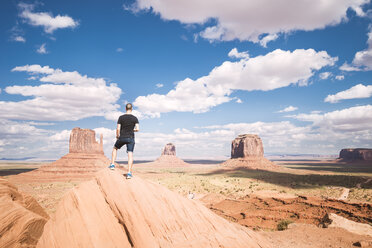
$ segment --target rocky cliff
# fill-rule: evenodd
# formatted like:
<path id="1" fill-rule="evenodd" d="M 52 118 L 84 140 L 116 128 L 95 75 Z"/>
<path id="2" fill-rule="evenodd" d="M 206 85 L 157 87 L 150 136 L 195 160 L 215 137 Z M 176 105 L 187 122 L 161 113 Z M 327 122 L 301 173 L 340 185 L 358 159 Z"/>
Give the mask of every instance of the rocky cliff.
<path id="1" fill-rule="evenodd" d="M 165 167 L 182 167 L 190 165 L 181 159 L 176 156 L 176 148 L 174 144 L 170 143 L 166 144 L 162 151 L 161 156 L 151 163 L 152 166 Z"/>
<path id="2" fill-rule="evenodd" d="M 57 209 L 55 217 L 45 225 L 44 232 L 38 243 L 37 247 L 41 248 L 66 247 L 131 247 L 140 248 L 175 247 L 179 248 L 186 247 L 219 247 L 232 248 L 267 247 L 266 241 L 257 233 L 235 223 L 231 223 L 213 213 L 197 201 L 185 198 L 171 191 L 160 185 L 143 180 L 137 177 L 127 181 L 118 171 L 112 171 L 105 169 L 96 174 L 93 180 L 81 184 L 68 193 L 62 200 Z"/>
<path id="3" fill-rule="evenodd" d="M 169 143 L 167 144 L 166 144 L 162 151 L 161 155 L 167 155 L 176 156 L 176 149 L 174 144 L 170 143 Z"/>
<path id="4" fill-rule="evenodd" d="M 372 149 L 360 148 L 350 149 L 342 149 L 340 152 L 339 158 L 343 160 L 349 161 L 356 160 L 368 161 L 372 161 Z"/>

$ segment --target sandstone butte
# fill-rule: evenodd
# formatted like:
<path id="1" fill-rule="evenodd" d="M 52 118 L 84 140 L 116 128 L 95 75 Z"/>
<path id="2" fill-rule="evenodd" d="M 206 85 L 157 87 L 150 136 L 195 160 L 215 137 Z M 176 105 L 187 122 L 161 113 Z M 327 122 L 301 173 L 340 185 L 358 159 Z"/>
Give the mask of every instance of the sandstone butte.
<path id="1" fill-rule="evenodd" d="M 47 214 L 37 202 L 37 201 L 30 196 L 19 192 L 17 188 L 4 179 L 0 179 L 0 247 L 35 247 L 35 246 L 43 231 L 43 227 L 49 218 Z"/>
<path id="2" fill-rule="evenodd" d="M 346 161 L 353 161 L 357 160 L 362 161 L 372 161 L 372 149 L 362 148 L 354 148 L 356 149 L 350 148 L 346 148 L 348 149 L 342 149 L 340 152 L 339 159 Z"/>
<path id="3" fill-rule="evenodd" d="M 103 135 L 100 136 L 100 143 L 97 142 L 95 138 L 95 131 L 88 129 L 81 129 L 77 127 L 70 132 L 69 149 L 69 153 L 58 160 L 49 164 L 44 165 L 33 171 L 20 174 L 11 178 L 12 181 L 22 180 L 31 181 L 56 181 L 69 179 L 86 180 L 92 178 L 97 171 L 108 166 L 110 162 L 108 158 L 104 155 L 103 146 Z"/>
<path id="4" fill-rule="evenodd" d="M 247 228 L 228 221 L 218 216 L 197 201 L 185 198 L 169 190 L 162 186 L 137 177 L 127 180 L 117 171 L 111 171 L 106 168 L 97 173 L 94 179 L 83 183 L 76 187 L 64 196 L 57 209 L 54 218 L 50 219 L 44 227 L 44 231 L 37 245 L 38 248 L 71 247 L 89 248 L 96 247 L 124 247 L 146 248 L 169 247 L 175 248 L 192 247 L 198 248 L 203 247 L 247 248 L 252 247 L 270 247 L 262 236 Z"/>
<path id="5" fill-rule="evenodd" d="M 189 164 L 185 162 L 181 159 L 176 156 L 176 149 L 174 144 L 170 143 L 166 144 L 162 151 L 161 156 L 151 163 L 152 166 L 165 167 L 182 167 L 189 166 Z"/>
<path id="6" fill-rule="evenodd" d="M 224 166 L 235 167 L 248 167 L 254 169 L 279 169 L 279 166 L 275 165 L 275 164 L 264 157 L 264 151 L 263 144 L 261 139 L 258 135 L 250 134 L 244 134 L 240 135 L 232 141 L 231 148 L 231 158 L 223 163 Z"/>

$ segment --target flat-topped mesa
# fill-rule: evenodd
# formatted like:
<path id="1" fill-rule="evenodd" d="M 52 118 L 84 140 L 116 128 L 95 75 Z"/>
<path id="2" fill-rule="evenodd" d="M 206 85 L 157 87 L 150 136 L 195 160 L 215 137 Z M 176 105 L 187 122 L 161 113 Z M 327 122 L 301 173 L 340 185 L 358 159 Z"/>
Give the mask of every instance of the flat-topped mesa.
<path id="1" fill-rule="evenodd" d="M 372 161 L 372 149 L 364 148 L 348 148 L 346 149 L 342 149 L 340 152 L 339 159 L 345 160 L 348 161 L 356 160 L 367 161 Z"/>
<path id="2" fill-rule="evenodd" d="M 104 154 L 103 147 L 103 137 L 101 133 L 100 137 L 100 143 L 97 142 L 95 137 L 96 135 L 94 130 L 88 129 L 82 129 L 78 127 L 76 127 L 71 131 L 69 143 L 69 153 L 75 153 L 96 154 Z"/>
<path id="3" fill-rule="evenodd" d="M 263 159 L 264 154 L 263 145 L 262 141 L 258 135 L 248 134 L 242 134 L 244 135 L 240 135 L 232 141 L 231 150 L 231 158 L 243 158 L 262 157 Z"/>
<path id="4" fill-rule="evenodd" d="M 221 164 L 230 167 L 245 167 L 253 169 L 275 169 L 275 170 L 279 169 L 279 166 L 270 161 L 264 157 L 264 153 L 263 144 L 261 139 L 258 135 L 250 134 L 242 134 L 233 140 L 231 144 L 231 158 Z"/>
<path id="5" fill-rule="evenodd" d="M 162 151 L 161 155 L 163 156 L 164 155 L 176 156 L 176 149 L 174 144 L 170 143 L 166 144 Z"/>

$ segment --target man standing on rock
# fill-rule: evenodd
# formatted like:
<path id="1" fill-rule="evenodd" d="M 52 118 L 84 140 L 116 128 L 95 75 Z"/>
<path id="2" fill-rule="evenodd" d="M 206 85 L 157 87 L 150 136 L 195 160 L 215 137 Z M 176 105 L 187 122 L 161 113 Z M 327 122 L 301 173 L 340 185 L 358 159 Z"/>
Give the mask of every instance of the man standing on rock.
<path id="1" fill-rule="evenodd" d="M 127 145 L 128 163 L 128 168 L 127 179 L 133 178 L 131 172 L 133 164 L 133 152 L 135 144 L 135 139 L 134 132 L 139 132 L 139 123 L 137 118 L 132 113 L 132 108 L 133 108 L 131 103 L 126 103 L 126 113 L 120 116 L 117 122 L 116 136 L 117 140 L 113 147 L 111 164 L 110 164 L 109 168 L 113 170 L 115 169 L 114 163 L 116 159 L 117 155 L 117 150 L 121 148 L 123 145 Z"/>

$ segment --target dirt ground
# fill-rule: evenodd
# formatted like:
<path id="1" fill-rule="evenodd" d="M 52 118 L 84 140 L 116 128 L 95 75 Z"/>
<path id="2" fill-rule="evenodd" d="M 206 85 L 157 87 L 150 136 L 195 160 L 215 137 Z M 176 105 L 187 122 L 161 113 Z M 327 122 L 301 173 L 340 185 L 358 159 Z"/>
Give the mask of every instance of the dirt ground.
<path id="1" fill-rule="evenodd" d="M 364 163 L 345 164 L 340 162 L 308 160 L 304 161 L 275 161 L 281 166 L 281 170 L 271 171 L 252 169 L 241 167 L 227 168 L 221 166 L 217 161 L 201 161 L 193 162 L 188 168 L 151 167 L 148 163 L 134 164 L 134 174 L 164 186 L 187 197 L 190 193 L 195 200 L 199 200 L 206 206 L 219 215 L 229 220 L 254 229 L 263 233 L 274 247 L 351 247 L 353 243 L 371 238 L 350 233 L 345 230 L 334 230 L 330 228 L 321 228 L 317 227 L 325 213 L 332 212 L 358 222 L 372 224 L 372 165 Z M 59 201 L 67 191 L 80 183 L 80 181 L 50 182 L 39 183 L 25 180 L 17 180 L 16 174 L 37 168 L 41 164 L 15 163 L 0 163 L 0 175 L 14 183 L 20 190 L 30 194 L 36 199 L 49 214 L 53 214 Z M 277 231 L 278 225 L 284 221 L 290 223 L 290 229 L 282 231 Z M 125 170 L 126 164 L 122 163 L 119 169 Z"/>

